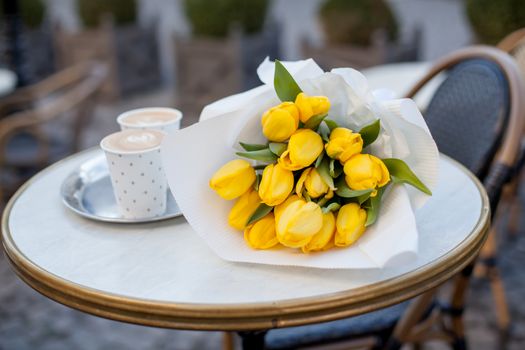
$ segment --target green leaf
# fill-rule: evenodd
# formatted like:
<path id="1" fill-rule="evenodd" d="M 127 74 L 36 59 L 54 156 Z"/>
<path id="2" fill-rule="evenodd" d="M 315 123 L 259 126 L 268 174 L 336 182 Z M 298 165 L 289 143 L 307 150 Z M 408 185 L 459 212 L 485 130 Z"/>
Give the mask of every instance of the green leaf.
<path id="1" fill-rule="evenodd" d="M 267 145 L 259 144 L 251 144 L 240 142 L 239 141 L 240 146 L 246 151 L 250 152 L 264 149 L 268 147 Z"/>
<path id="2" fill-rule="evenodd" d="M 245 226 L 247 226 L 259 220 L 265 216 L 272 211 L 273 207 L 267 205 L 263 203 L 262 202 L 250 217 Z"/>
<path id="3" fill-rule="evenodd" d="M 333 179 L 330 175 L 329 170 L 329 160 L 325 157 L 321 162 L 321 163 L 317 169 L 320 175 L 324 182 L 328 185 L 330 189 L 335 190 Z"/>
<path id="4" fill-rule="evenodd" d="M 269 148 L 271 152 L 278 156 L 282 156 L 281 155 L 287 148 L 287 144 L 285 143 L 280 143 L 272 142 L 270 143 L 269 144 Z"/>
<path id="5" fill-rule="evenodd" d="M 380 189 L 379 189 L 375 197 L 371 197 L 369 200 L 369 205 L 366 211 L 367 211 L 367 219 L 365 224 L 365 228 L 375 223 L 379 214 L 381 203 L 381 199 L 385 189 L 384 187 Z"/>
<path id="6" fill-rule="evenodd" d="M 302 92 L 302 91 L 294 79 L 284 66 L 279 60 L 275 60 L 274 86 L 276 93 L 279 98 L 282 102 L 289 101 L 294 102 L 297 95 Z"/>
<path id="7" fill-rule="evenodd" d="M 353 190 L 349 188 L 345 181 L 344 177 L 341 177 L 337 183 L 337 189 L 335 192 L 339 197 L 348 198 L 353 198 L 365 195 L 370 195 L 371 194 L 373 190 L 369 189 L 363 190 Z"/>
<path id="8" fill-rule="evenodd" d="M 380 121 L 378 118 L 377 120 L 370 124 L 362 128 L 359 132 L 360 133 L 363 140 L 363 148 L 373 143 L 377 138 L 379 134 L 380 130 Z"/>
<path id="9" fill-rule="evenodd" d="M 323 150 L 319 156 L 316 161 L 314 166 L 316 167 L 314 168 L 318 168 L 320 165 L 324 157 L 325 152 Z"/>
<path id="10" fill-rule="evenodd" d="M 338 125 L 335 121 L 328 119 L 324 119 L 324 123 L 326 124 L 330 131 L 331 131 L 336 128 L 339 127 Z"/>
<path id="11" fill-rule="evenodd" d="M 340 176 L 343 171 L 343 168 L 337 160 L 331 158 L 329 168 L 330 175 L 334 178 L 336 178 Z"/>
<path id="12" fill-rule="evenodd" d="M 309 195 L 307 190 L 306 189 L 305 187 L 302 192 L 302 195 L 307 202 L 311 202 L 312 201 L 310 196 Z"/>
<path id="13" fill-rule="evenodd" d="M 330 131 L 328 127 L 324 125 L 321 124 L 317 130 L 324 142 L 327 143 L 329 142 L 329 137 Z"/>
<path id="14" fill-rule="evenodd" d="M 237 152 L 236 155 L 246 158 L 264 162 L 273 163 L 277 160 L 277 156 L 273 153 L 271 152 L 269 148 L 265 148 L 265 149 L 248 152 Z"/>
<path id="15" fill-rule="evenodd" d="M 325 213 L 325 214 L 331 211 L 334 212 L 340 209 L 341 205 L 340 204 L 336 202 L 332 202 L 327 206 L 323 208 L 322 209 L 323 213 Z"/>
<path id="16" fill-rule="evenodd" d="M 327 114 L 321 114 L 323 115 L 319 115 L 313 116 L 305 123 L 304 128 L 307 128 L 316 131 L 321 123 L 327 116 Z"/>
<path id="17" fill-rule="evenodd" d="M 394 183 L 405 183 L 410 185 L 425 193 L 425 194 L 432 195 L 432 193 L 424 183 L 416 176 L 405 162 L 399 159 L 391 158 L 387 159 L 382 160 L 389 171 L 391 176 Z"/>
<path id="18" fill-rule="evenodd" d="M 324 196 L 320 199 L 317 201 L 317 204 L 321 207 L 322 207 L 329 201 L 331 200 L 325 196 L 327 195 Z"/>
<path id="19" fill-rule="evenodd" d="M 262 179 L 262 174 L 257 174 L 256 176 L 256 180 L 254 184 L 254 190 L 257 191 L 259 190 L 259 186 Z"/>
<path id="20" fill-rule="evenodd" d="M 371 192 L 370 193 L 364 194 L 360 196 L 357 197 L 357 201 L 358 199 L 359 204 L 363 204 L 365 202 L 370 198 Z"/>

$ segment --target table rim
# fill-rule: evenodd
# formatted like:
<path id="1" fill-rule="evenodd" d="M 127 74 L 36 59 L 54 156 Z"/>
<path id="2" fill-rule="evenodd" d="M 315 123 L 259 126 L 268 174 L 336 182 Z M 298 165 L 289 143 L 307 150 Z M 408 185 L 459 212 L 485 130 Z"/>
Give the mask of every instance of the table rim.
<path id="1" fill-rule="evenodd" d="M 126 322 L 159 327 L 196 330 L 251 330 L 295 326 L 338 319 L 369 312 L 401 302 L 438 286 L 453 276 L 474 259 L 486 238 L 490 222 L 490 210 L 488 197 L 480 181 L 462 165 L 446 155 L 442 155 L 457 167 L 473 181 L 480 195 L 481 201 L 480 215 L 471 232 L 453 249 L 436 259 L 407 273 L 365 286 L 322 295 L 264 302 L 216 304 L 190 303 L 179 303 L 132 297 L 103 291 L 76 283 L 57 276 L 35 264 L 19 250 L 11 235 L 9 227 L 9 219 L 11 211 L 18 198 L 37 180 L 67 162 L 96 150 L 95 147 L 65 158 L 42 170 L 22 185 L 9 201 L 2 215 L 1 230 L 3 248 L 10 263 L 19 277 L 31 287 L 51 299 L 68 306 L 88 313 L 107 318 Z"/>

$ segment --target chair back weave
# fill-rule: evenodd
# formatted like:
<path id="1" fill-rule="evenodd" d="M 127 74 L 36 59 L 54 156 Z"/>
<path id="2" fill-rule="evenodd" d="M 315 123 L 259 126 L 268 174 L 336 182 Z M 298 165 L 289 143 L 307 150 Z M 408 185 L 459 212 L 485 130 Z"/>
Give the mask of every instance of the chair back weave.
<path id="1" fill-rule="evenodd" d="M 525 81 L 516 62 L 510 55 L 499 49 L 480 45 L 459 50 L 437 61 L 427 74 L 406 94 L 410 99 L 438 74 L 444 72 L 448 74 L 444 82 L 439 86 L 424 115 L 440 151 L 454 158 L 466 166 L 482 180 L 489 197 L 493 215 L 498 202 L 503 185 L 508 181 L 516 165 L 520 148 L 521 136 L 525 127 Z"/>
<path id="2" fill-rule="evenodd" d="M 483 178 L 498 146 L 507 120 L 509 106 L 508 83 L 500 68 L 494 63 L 485 59 L 475 59 L 462 62 L 453 68 L 435 93 L 429 104 L 424 116 L 440 151 L 459 161 L 479 177 Z"/>

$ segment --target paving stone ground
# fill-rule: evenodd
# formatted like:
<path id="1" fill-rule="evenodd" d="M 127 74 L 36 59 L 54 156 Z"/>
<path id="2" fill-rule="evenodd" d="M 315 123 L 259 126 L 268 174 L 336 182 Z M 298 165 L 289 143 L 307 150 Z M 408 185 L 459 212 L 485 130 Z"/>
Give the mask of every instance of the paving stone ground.
<path id="1" fill-rule="evenodd" d="M 221 333 L 213 332 L 197 332 L 166 330 L 127 324 L 99 318 L 68 308 L 50 300 L 33 290 L 16 277 L 3 254 L 0 254 L 0 350 L 122 350 L 131 349 L 210 350 L 221 348 Z M 511 308 L 512 326 L 507 345 L 503 346 L 498 340 L 495 313 L 489 286 L 487 282 L 482 280 L 474 281 L 470 289 L 466 318 L 466 328 L 470 349 L 491 350 L 505 349 L 518 350 L 525 349 L 525 267 L 525 227 L 523 222 L 517 235 L 511 239 L 502 234 L 501 253 L 499 261 Z M 102 136 L 118 129 L 114 121 L 117 114 L 128 109 L 147 106 L 173 106 L 172 94 L 168 92 L 157 92 L 126 100 L 122 103 L 100 106 L 97 110 L 85 141 L 85 147 L 96 145 Z M 428 349 L 447 349 L 442 344 L 432 343 L 424 347 Z M 187 119 L 183 125 L 192 124 Z M 522 192 L 521 198 L 525 203 L 525 197 Z"/>

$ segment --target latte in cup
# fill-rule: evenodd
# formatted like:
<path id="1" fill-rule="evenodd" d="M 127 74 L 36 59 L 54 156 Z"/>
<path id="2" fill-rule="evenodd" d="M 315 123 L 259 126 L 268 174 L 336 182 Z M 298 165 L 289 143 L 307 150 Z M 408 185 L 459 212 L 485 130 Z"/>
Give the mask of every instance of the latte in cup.
<path id="1" fill-rule="evenodd" d="M 126 130 L 112 134 L 104 138 L 101 143 L 101 147 L 106 150 L 123 153 L 132 152 L 140 152 L 155 148 L 160 146 L 164 133 L 156 130 L 131 130 Z"/>
<path id="2" fill-rule="evenodd" d="M 183 113 L 176 109 L 168 108 L 154 107 L 152 108 L 142 108 L 128 111 L 118 116 L 117 120 L 122 130 L 131 129 L 154 129 L 169 132 L 179 129 Z"/>
<path id="3" fill-rule="evenodd" d="M 160 146 L 165 133 L 158 130 L 141 129 L 129 129 L 106 136 L 99 144 L 105 153 L 115 197 L 120 213 L 124 218 L 135 219 L 151 218 L 162 215 L 166 211 L 167 193 L 167 182 L 162 166 L 160 150 Z"/>

